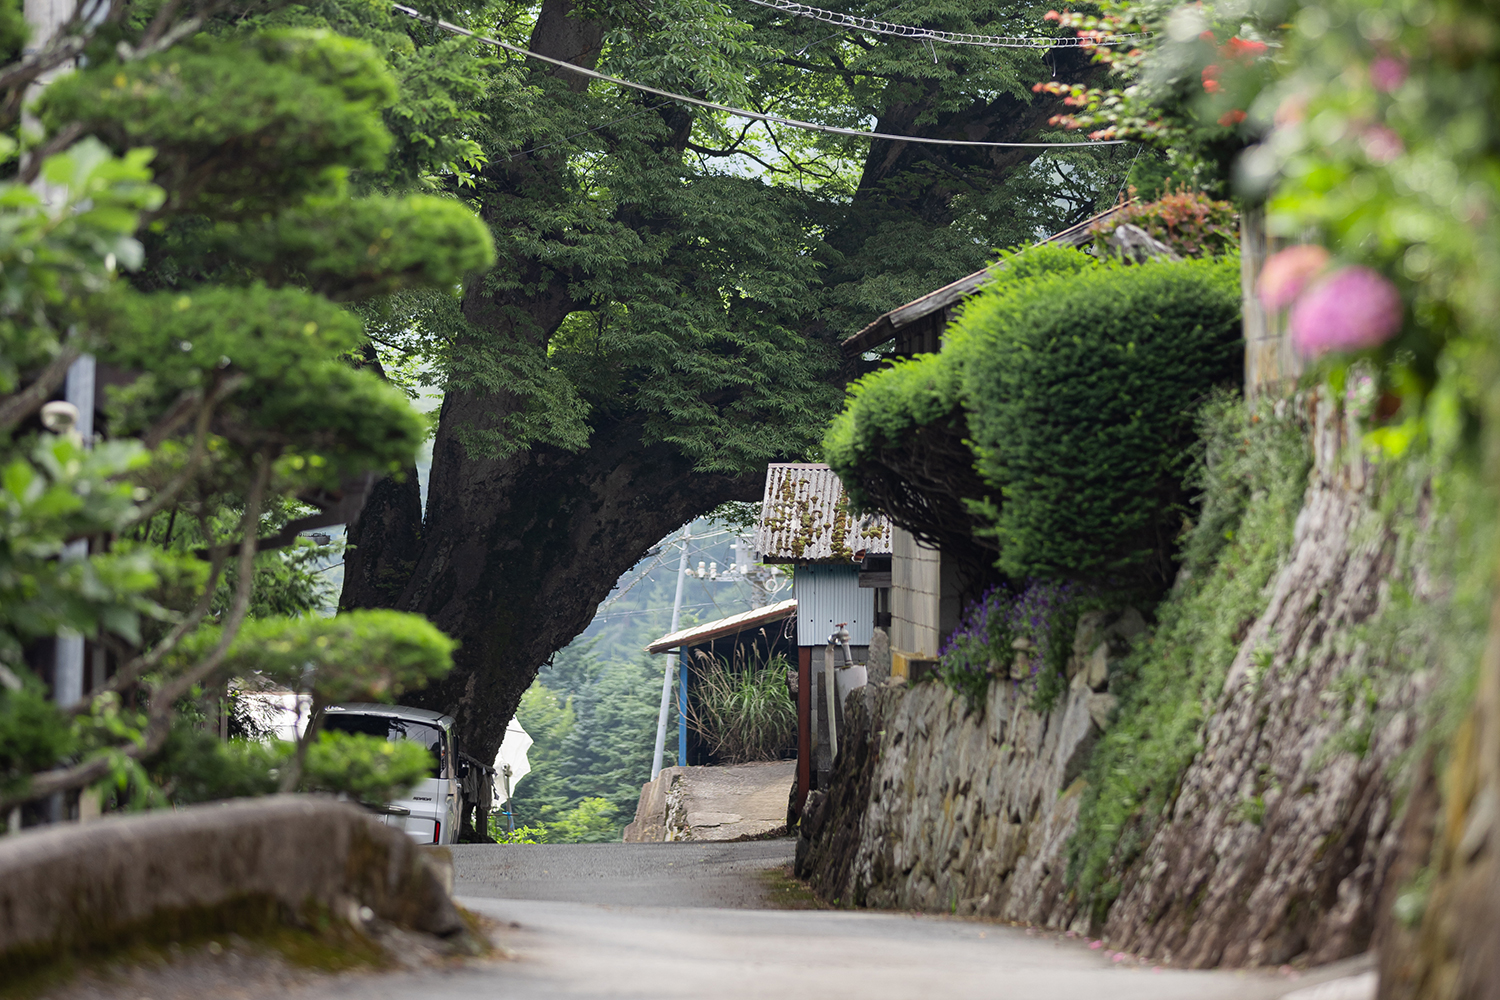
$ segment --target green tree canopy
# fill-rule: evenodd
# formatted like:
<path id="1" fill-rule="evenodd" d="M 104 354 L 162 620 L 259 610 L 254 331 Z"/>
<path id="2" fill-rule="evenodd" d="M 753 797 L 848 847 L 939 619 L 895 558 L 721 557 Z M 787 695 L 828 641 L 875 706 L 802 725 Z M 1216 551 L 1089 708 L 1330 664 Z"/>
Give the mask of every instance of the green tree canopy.
<path id="1" fill-rule="evenodd" d="M 446 390 L 425 510 L 416 489 L 390 480 L 377 489 L 357 526 L 341 604 L 419 610 L 462 641 L 453 675 L 418 698 L 456 714 L 471 745 L 494 746 L 539 666 L 583 629 L 615 579 L 664 535 L 727 500 L 756 498 L 766 462 L 811 457 L 847 381 L 869 363 L 844 358 L 837 344 L 882 312 L 983 267 L 996 247 L 1023 243 L 1081 220 L 1118 195 L 1131 162 L 1131 149 L 931 146 L 768 126 L 580 77 L 509 54 L 495 61 L 485 94 L 473 104 L 483 165 L 451 181 L 493 232 L 500 261 L 454 301 L 415 295 L 393 298 L 375 333 L 384 351 L 416 360 Z M 538 7 L 501 3 L 444 16 L 535 52 L 664 89 L 834 126 L 977 142 L 1082 141 L 1050 130 L 1051 98 L 1034 99 L 1031 84 L 1052 74 L 1040 51 L 939 45 L 853 32 L 757 6 L 681 0 L 647 10 L 546 1 Z M 1044 5 L 929 3 L 910 16 L 948 30 L 1049 34 Z M 1047 58 L 1086 74 L 1082 51 L 1063 48 Z"/>

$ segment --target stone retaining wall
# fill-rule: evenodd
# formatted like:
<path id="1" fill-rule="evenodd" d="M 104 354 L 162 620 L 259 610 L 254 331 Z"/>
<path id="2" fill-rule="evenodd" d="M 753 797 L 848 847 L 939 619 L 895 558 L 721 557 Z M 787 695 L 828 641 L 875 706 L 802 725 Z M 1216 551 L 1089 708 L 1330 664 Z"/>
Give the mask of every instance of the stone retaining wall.
<path id="1" fill-rule="evenodd" d="M 656 780 L 643 784 L 634 821 L 623 829 L 622 841 L 629 843 L 680 841 L 726 841 L 771 835 L 785 828 L 791 787 L 795 779 L 795 760 L 728 765 L 665 767 Z"/>
<path id="2" fill-rule="evenodd" d="M 1064 891 L 1065 846 L 1077 817 L 1084 765 L 1115 703 L 1107 688 L 1109 649 L 1121 630 L 1095 614 L 1080 622 L 1071 687 L 1046 715 L 1031 710 L 1029 692 L 1008 681 L 992 683 L 983 712 L 968 711 L 963 700 L 939 684 L 873 686 L 854 692 L 846 704 L 847 732 L 830 790 L 812 793 L 799 833 L 797 871 L 826 899 L 857 905 L 982 915 L 1055 927 L 1067 927 L 1077 919 Z"/>
<path id="3" fill-rule="evenodd" d="M 796 870 L 825 899 L 851 905 L 975 914 L 1053 925 L 1070 919 L 1054 905 L 1061 899 L 1062 846 L 1077 816 L 1079 782 L 1061 783 L 1091 744 L 1091 725 L 1084 692 L 1071 692 L 1065 706 L 1045 717 L 1011 703 L 1010 684 L 994 684 L 985 716 L 967 713 L 961 699 L 931 682 L 912 688 L 867 689 L 849 700 L 847 738 L 829 791 L 811 793 L 800 828 Z"/>
<path id="4" fill-rule="evenodd" d="M 1032 713 L 1009 681 L 992 682 L 984 712 L 967 712 L 961 699 L 936 683 L 874 689 L 850 702 L 848 729 L 829 791 L 811 796 L 800 834 L 797 869 L 823 897 L 848 904 L 985 915 L 1102 935 L 1111 948 L 1196 967 L 1330 961 L 1366 950 L 1397 846 L 1394 817 L 1401 790 L 1398 764 L 1416 741 L 1416 712 L 1428 686 L 1422 670 L 1384 671 L 1361 632 L 1388 609 L 1401 544 L 1369 498 L 1355 430 L 1326 404 L 1318 407 L 1314 423 L 1315 467 L 1289 556 L 1268 587 L 1264 608 L 1245 635 L 1169 815 L 1118 883 L 1119 894 L 1103 914 L 1086 912 L 1065 882 L 1066 846 L 1075 829 L 1088 754 L 1115 706 L 1107 691 L 1111 646 L 1088 633 L 1101 623 L 1083 621 L 1075 644 L 1072 688 L 1049 714 Z M 1417 569 L 1402 581 L 1413 594 L 1432 589 Z"/>
<path id="5" fill-rule="evenodd" d="M 1270 587 L 1266 605 L 1239 647 L 1197 757 L 1184 775 L 1170 822 L 1162 826 L 1124 881 L 1103 930 L 1112 947 L 1146 952 L 1196 967 L 1282 964 L 1296 957 L 1315 965 L 1359 953 L 1370 944 L 1377 902 L 1397 850 L 1396 808 L 1402 759 L 1416 739 L 1417 711 L 1430 683 L 1424 670 L 1386 671 L 1361 629 L 1379 621 L 1392 601 L 1392 584 L 1400 582 L 1420 597 L 1433 583 L 1397 566 L 1400 539 L 1367 499 L 1364 462 L 1340 435 L 1348 431 L 1326 405 L 1315 424 L 1316 462 L 1289 556 Z M 1418 637 L 1401 651 L 1421 659 L 1423 641 Z"/>

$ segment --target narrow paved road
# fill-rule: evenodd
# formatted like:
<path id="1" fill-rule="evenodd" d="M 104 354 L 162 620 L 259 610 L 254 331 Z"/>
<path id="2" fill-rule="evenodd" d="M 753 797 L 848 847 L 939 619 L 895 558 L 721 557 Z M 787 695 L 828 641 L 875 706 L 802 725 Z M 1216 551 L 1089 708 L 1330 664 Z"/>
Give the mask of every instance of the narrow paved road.
<path id="1" fill-rule="evenodd" d="M 602 998 L 757 1000 L 795 996 L 905 1000 L 939 995 L 945 1000 L 1100 1000 L 1273 1000 L 1328 975 L 1293 981 L 1268 973 L 1197 972 L 1140 968 L 1077 942 L 981 922 L 891 913 L 768 909 L 767 882 L 761 873 L 791 861 L 791 841 L 732 844 L 690 844 L 461 847 L 455 850 L 456 892 L 464 904 L 509 926 L 502 939 L 512 958 L 447 972 L 426 972 L 337 980 L 303 995 L 324 998 L 420 998 L 427 1000 Z M 1332 997 L 1355 996 L 1339 989 Z"/>

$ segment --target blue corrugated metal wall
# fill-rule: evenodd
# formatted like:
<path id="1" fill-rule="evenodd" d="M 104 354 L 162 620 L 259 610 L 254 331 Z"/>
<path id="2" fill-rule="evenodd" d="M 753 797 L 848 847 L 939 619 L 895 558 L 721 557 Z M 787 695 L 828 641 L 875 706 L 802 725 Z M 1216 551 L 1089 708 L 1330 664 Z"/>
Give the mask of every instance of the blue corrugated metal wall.
<path id="1" fill-rule="evenodd" d="M 797 599 L 798 645 L 820 646 L 824 644 L 839 622 L 847 623 L 851 645 L 867 646 L 872 642 L 874 611 L 873 590 L 858 588 L 858 566 L 812 564 L 796 566 L 794 577 L 794 594 Z"/>

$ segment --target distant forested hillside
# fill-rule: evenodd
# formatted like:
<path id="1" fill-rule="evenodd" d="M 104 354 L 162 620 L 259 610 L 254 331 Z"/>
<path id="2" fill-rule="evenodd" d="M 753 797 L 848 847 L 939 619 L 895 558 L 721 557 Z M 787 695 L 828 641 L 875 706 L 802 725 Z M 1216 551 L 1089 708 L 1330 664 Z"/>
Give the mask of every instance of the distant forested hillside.
<path id="1" fill-rule="evenodd" d="M 516 717 L 535 742 L 528 754 L 532 770 L 515 788 L 516 827 L 542 827 L 538 838 L 551 842 L 598 842 L 619 840 L 624 825 L 632 820 L 641 785 L 649 779 L 666 656 L 645 654 L 644 646 L 669 631 L 679 560 L 678 531 L 623 577 L 584 634 L 558 653 L 523 697 Z M 753 589 L 745 582 L 715 582 L 689 577 L 685 584 L 680 628 L 749 610 Z M 716 562 L 722 574 L 734 563 L 734 534 L 701 518 L 691 526 L 689 566 Z M 675 697 L 668 724 L 664 767 L 676 764 L 677 724 Z"/>

